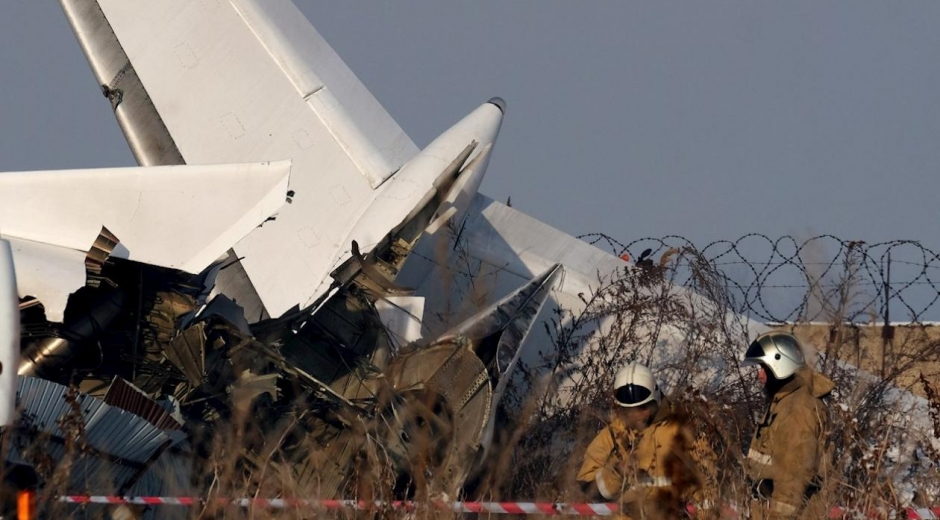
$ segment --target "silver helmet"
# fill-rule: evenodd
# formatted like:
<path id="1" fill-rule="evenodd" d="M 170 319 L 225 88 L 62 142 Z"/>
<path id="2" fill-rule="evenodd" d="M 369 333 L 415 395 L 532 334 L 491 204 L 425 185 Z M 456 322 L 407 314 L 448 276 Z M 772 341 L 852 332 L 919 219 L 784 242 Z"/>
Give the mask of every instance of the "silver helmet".
<path id="1" fill-rule="evenodd" d="M 760 335 L 749 345 L 741 365 L 763 365 L 778 379 L 786 379 L 807 365 L 801 344 L 797 338 L 791 334 L 785 332 L 771 331 Z"/>
<path id="2" fill-rule="evenodd" d="M 631 363 L 618 371 L 615 377 L 614 396 L 617 404 L 622 407 L 637 407 L 652 402 L 660 403 L 663 397 L 655 378 L 649 368 L 638 363 Z"/>

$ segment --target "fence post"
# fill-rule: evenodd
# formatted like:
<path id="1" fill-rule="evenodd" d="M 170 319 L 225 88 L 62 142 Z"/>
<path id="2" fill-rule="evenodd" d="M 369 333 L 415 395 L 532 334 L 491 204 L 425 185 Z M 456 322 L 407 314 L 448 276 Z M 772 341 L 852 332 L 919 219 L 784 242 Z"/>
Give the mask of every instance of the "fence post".
<path id="1" fill-rule="evenodd" d="M 884 306 L 882 336 L 883 343 L 882 348 L 882 368 L 881 373 L 883 377 L 885 373 L 889 346 L 894 338 L 894 329 L 890 323 L 890 307 L 891 265 L 891 252 L 889 248 L 887 255 L 887 263 L 884 287 Z"/>

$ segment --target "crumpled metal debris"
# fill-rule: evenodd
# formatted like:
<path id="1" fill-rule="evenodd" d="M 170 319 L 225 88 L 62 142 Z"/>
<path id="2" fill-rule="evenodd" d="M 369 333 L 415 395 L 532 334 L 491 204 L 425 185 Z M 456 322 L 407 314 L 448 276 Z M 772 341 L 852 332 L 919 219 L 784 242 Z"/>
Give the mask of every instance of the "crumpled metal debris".
<path id="1" fill-rule="evenodd" d="M 244 370 L 239 375 L 237 380 L 233 385 L 229 387 L 229 391 L 232 396 L 233 405 L 236 411 L 243 413 L 247 412 L 256 398 L 262 394 L 267 393 L 272 400 L 276 400 L 278 396 L 277 384 L 278 374 L 254 374 L 249 370 Z"/>
<path id="2" fill-rule="evenodd" d="M 185 432 L 211 432 L 230 427 L 231 419 L 250 418 L 251 439 L 234 458 L 236 466 L 251 468 L 277 449 L 299 485 L 315 483 L 324 497 L 341 493 L 369 458 L 380 452 L 391 455 L 403 497 L 420 490 L 455 495 L 484 452 L 494 426 L 495 412 L 519 356 L 521 346 L 561 270 L 557 265 L 437 338 L 421 338 L 424 328 L 416 314 L 409 330 L 385 330 L 389 314 L 383 303 L 388 297 L 390 306 L 410 291 L 395 284 L 397 272 L 424 228 L 435 218 L 473 145 L 469 146 L 428 195 L 425 202 L 368 255 L 356 254 L 335 272 L 336 282 L 330 297 L 306 309 L 249 325 L 244 309 L 225 295 L 210 293 L 224 259 L 200 276 L 111 257 L 108 253 L 119 245 L 116 238 L 103 228 L 86 262 L 90 282 L 72 297 L 63 327 L 22 310 L 31 338 L 39 337 L 39 344 L 63 344 L 60 364 L 50 362 L 51 356 L 27 356 L 32 366 L 49 369 L 42 374 L 62 382 L 80 380 L 85 387 L 104 390 L 103 403 L 125 411 L 162 430 Z M 211 436 L 193 439 L 195 453 L 211 452 Z M 177 418 L 157 401 L 176 402 Z M 410 307 L 423 310 L 420 299 L 408 300 Z M 80 335 L 71 333 L 73 323 L 83 324 Z M 433 486 L 421 483 L 433 476 Z"/>

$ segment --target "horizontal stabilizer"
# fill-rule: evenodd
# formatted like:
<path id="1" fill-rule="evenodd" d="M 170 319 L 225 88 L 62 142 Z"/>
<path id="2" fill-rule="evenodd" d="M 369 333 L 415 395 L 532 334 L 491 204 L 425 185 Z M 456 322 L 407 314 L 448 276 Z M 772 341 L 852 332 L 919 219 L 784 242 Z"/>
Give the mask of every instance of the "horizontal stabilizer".
<path id="1" fill-rule="evenodd" d="M 289 161 L 253 164 L 147 167 L 4 173 L 0 173 L 0 225 L 5 236 L 87 253 L 104 226 L 121 242 L 112 252 L 111 256 L 194 273 L 200 272 L 275 213 L 285 203 L 291 166 Z"/>

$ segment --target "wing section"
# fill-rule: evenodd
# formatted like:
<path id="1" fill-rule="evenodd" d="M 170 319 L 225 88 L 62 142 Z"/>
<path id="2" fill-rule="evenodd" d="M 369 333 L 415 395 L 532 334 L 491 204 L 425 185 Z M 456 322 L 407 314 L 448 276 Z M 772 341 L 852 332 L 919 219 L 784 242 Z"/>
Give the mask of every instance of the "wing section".
<path id="1" fill-rule="evenodd" d="M 87 58 L 102 92 L 110 101 L 116 118 L 139 165 L 144 166 L 183 164 L 184 160 L 144 87 L 98 4 L 89 0 L 60 0 L 63 9 Z"/>
<path id="2" fill-rule="evenodd" d="M 232 4 L 252 31 L 297 90 L 297 94 L 307 101 L 310 108 L 318 115 L 373 187 L 377 187 L 416 153 L 417 149 L 410 139 L 291 1 L 285 0 L 233 0 Z"/>
<path id="3" fill-rule="evenodd" d="M 196 273 L 199 273 L 280 208 L 285 202 L 290 169 L 289 160 L 276 163 L 205 166 L 173 166 L 0 173 L 0 222 L 5 236 L 87 252 L 104 226 L 118 238 L 121 244 L 110 256 Z"/>
<path id="4" fill-rule="evenodd" d="M 234 251 L 270 316 L 277 316 L 294 306 L 305 304 L 319 290 L 336 263 L 335 251 L 348 247 L 346 236 L 376 196 L 376 188 L 418 150 L 289 0 L 61 0 L 71 23 L 139 161 L 143 164 L 172 162 L 174 154 L 161 151 L 176 149 L 179 160 L 192 164 L 237 163 L 292 159 L 293 203 L 282 210 L 277 219 L 242 240 Z M 159 149 L 145 143 L 163 143 Z"/>
<path id="5" fill-rule="evenodd" d="M 150 90 L 163 99 L 165 91 L 141 80 L 137 68 L 150 69 L 135 51 L 135 43 L 156 44 L 158 54 L 163 43 L 173 43 L 171 60 L 187 70 L 204 66 L 188 39 L 194 26 L 211 34 L 225 33 L 221 45 L 241 38 L 264 48 L 267 56 L 257 62 L 245 58 L 236 64 L 216 63 L 210 65 L 231 80 L 240 72 L 268 72 L 263 65 L 275 65 L 283 76 L 306 102 L 375 188 L 418 151 L 410 139 L 290 0 L 205 0 L 161 2 L 155 7 L 149 2 L 132 2 L 84 0 L 59 0 L 103 91 L 110 100 L 131 148 L 141 165 L 178 164 L 185 161 L 163 119 L 167 107 L 158 110 L 150 95 Z M 221 31 L 234 12 L 250 33 Z M 189 31 L 166 31 L 157 21 L 186 21 Z M 255 99 L 242 99 L 245 104 L 252 104 Z M 221 11 L 226 15 L 215 19 Z M 154 18 L 154 13 L 166 16 Z"/>

